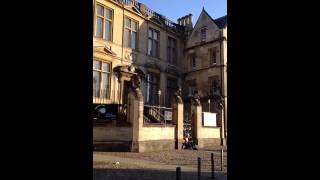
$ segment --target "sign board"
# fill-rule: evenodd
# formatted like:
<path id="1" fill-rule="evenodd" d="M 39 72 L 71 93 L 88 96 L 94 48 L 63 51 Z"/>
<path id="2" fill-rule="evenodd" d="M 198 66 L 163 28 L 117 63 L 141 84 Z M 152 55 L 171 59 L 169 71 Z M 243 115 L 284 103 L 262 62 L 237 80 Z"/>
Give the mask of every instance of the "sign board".
<path id="1" fill-rule="evenodd" d="M 172 112 L 170 111 L 164 111 L 164 117 L 166 121 L 171 121 L 172 119 Z"/>
<path id="2" fill-rule="evenodd" d="M 215 126 L 217 126 L 216 121 L 216 115 L 217 117 L 216 113 L 203 112 L 203 117 L 202 115 L 203 119 L 203 126 L 217 127 Z"/>
<path id="3" fill-rule="evenodd" d="M 109 104 L 107 105 L 93 105 L 93 118 L 97 118 L 99 120 L 117 120 L 118 114 L 118 105 L 114 104 Z"/>

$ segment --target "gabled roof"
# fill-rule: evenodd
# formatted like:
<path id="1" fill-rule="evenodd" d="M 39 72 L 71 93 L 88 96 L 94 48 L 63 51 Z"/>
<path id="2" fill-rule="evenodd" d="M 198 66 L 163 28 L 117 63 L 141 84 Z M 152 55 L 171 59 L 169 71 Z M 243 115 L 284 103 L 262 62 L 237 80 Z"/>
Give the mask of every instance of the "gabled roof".
<path id="1" fill-rule="evenodd" d="M 224 16 L 223 16 L 214 20 L 218 27 L 221 29 L 225 27 L 226 27 L 227 23 L 227 15 L 226 15 Z"/>
<path id="2" fill-rule="evenodd" d="M 224 28 L 227 24 L 227 15 L 221 17 L 216 19 L 213 19 L 203 7 L 201 14 L 200 12 L 200 14 L 196 23 L 194 27 L 196 27 L 196 25 L 198 22 L 202 13 L 204 13 L 217 25 L 220 29 Z"/>

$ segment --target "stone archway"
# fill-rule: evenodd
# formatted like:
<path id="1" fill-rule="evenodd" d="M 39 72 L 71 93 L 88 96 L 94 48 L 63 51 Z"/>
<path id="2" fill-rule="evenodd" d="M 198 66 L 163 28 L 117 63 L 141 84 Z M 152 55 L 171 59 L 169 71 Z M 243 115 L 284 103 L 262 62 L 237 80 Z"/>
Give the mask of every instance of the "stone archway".
<path id="1" fill-rule="evenodd" d="M 113 68 L 113 71 L 118 78 L 118 83 L 119 85 L 118 90 L 119 88 L 118 99 L 117 97 L 118 101 L 117 103 L 120 105 L 120 112 L 122 112 L 124 108 L 127 108 L 128 104 L 128 96 L 130 88 L 132 88 L 134 85 L 135 79 L 138 78 L 144 78 L 145 75 L 143 71 L 136 67 L 132 65 L 121 65 Z"/>

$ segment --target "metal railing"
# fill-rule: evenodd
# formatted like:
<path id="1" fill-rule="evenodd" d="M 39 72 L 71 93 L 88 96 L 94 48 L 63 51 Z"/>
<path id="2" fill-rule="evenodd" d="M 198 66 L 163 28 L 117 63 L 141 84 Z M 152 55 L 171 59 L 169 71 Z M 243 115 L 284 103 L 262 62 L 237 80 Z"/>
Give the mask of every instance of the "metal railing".
<path id="1" fill-rule="evenodd" d="M 172 113 L 172 108 L 163 107 L 157 106 L 144 105 L 144 123 L 149 124 L 158 124 L 160 125 L 173 124 Z M 169 114 L 169 117 L 168 115 L 166 116 L 165 114 Z M 171 113 L 171 117 L 170 115 Z"/>
<path id="2" fill-rule="evenodd" d="M 134 0 L 123 0 L 123 4 L 126 5 L 131 5 L 135 6 L 139 8 L 140 6 L 139 7 L 139 2 L 138 2 Z"/>
<path id="3" fill-rule="evenodd" d="M 155 19 L 162 23 L 162 27 L 163 25 L 164 27 L 172 30 L 178 32 L 183 32 L 183 26 L 178 25 L 180 24 L 175 23 L 168 19 L 164 16 L 163 16 L 152 10 L 151 9 L 144 5 L 143 12 L 140 12 L 143 14 L 148 17 L 154 18 Z M 141 3 L 135 0 L 114 0 L 112 1 L 117 2 L 127 6 L 131 6 L 130 5 L 134 6 L 141 11 Z"/>

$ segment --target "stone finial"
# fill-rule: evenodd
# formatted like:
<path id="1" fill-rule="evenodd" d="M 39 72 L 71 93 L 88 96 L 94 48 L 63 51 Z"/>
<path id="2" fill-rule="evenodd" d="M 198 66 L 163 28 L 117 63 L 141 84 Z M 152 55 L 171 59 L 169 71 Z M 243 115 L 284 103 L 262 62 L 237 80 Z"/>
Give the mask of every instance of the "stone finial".
<path id="1" fill-rule="evenodd" d="M 182 98 L 182 90 L 180 86 L 177 91 L 174 93 L 176 102 L 180 104 L 182 104 L 183 103 Z"/>
<path id="2" fill-rule="evenodd" d="M 137 75 L 133 75 L 132 79 L 131 77 L 133 91 L 134 91 L 136 96 L 139 100 L 143 99 L 141 88 L 141 80 L 139 76 Z"/>
<path id="3" fill-rule="evenodd" d="M 197 90 L 195 90 L 193 95 L 191 99 L 192 99 L 193 106 L 194 105 L 199 106 L 201 104 L 200 101 L 200 97 Z"/>

